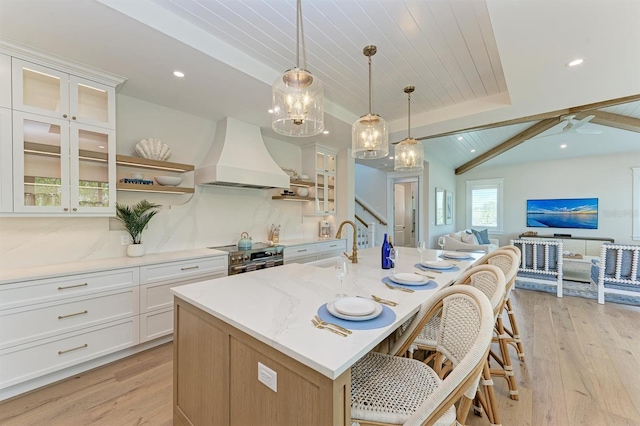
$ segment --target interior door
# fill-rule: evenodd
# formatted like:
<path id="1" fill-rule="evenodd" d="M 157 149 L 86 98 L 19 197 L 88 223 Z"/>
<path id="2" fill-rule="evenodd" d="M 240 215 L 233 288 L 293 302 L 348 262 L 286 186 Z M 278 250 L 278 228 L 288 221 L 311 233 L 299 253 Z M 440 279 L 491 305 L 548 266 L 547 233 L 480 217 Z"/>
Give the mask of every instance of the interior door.
<path id="1" fill-rule="evenodd" d="M 394 184 L 394 241 L 394 245 L 399 246 L 405 246 L 406 244 L 405 238 L 406 234 L 405 231 L 406 227 L 405 202 L 405 187 L 401 184 Z"/>

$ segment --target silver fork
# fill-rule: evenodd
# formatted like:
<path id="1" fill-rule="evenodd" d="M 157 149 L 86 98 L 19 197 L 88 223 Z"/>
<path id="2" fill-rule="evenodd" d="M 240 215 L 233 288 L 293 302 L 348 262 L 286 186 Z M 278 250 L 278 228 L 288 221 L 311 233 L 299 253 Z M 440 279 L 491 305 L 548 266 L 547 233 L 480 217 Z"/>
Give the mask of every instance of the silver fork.
<path id="1" fill-rule="evenodd" d="M 315 327 L 319 329 L 325 329 L 330 331 L 343 337 L 347 337 L 347 334 L 340 331 L 319 323 L 319 322 L 314 319 L 311 320 Z"/>
<path id="2" fill-rule="evenodd" d="M 332 326 L 333 327 L 344 333 L 348 334 L 352 334 L 353 333 L 349 330 L 337 324 L 332 323 L 322 320 L 319 316 L 315 315 L 314 318 L 316 321 L 322 325 Z"/>
<path id="3" fill-rule="evenodd" d="M 384 284 L 389 288 L 394 290 L 398 290 L 409 293 L 414 293 L 414 290 L 396 286 L 391 285 L 385 282 Z"/>

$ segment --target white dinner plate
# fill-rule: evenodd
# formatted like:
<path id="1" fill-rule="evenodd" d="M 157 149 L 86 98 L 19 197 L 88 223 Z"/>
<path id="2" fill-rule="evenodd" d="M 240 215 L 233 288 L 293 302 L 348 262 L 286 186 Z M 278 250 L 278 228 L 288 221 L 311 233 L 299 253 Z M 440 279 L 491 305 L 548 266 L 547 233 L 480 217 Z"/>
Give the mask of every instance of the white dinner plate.
<path id="1" fill-rule="evenodd" d="M 429 280 L 425 277 L 417 274 L 407 273 L 399 273 L 388 276 L 390 280 L 396 283 L 406 285 L 425 285 Z"/>
<path id="2" fill-rule="evenodd" d="M 327 309 L 330 314 L 334 316 L 345 320 L 356 321 L 363 321 L 373 319 L 377 317 L 382 313 L 383 309 L 382 305 L 376 302 L 372 301 L 376 306 L 374 311 L 370 315 L 356 316 L 346 315 L 342 314 L 336 310 L 334 304 L 338 299 L 327 303 Z"/>
<path id="3" fill-rule="evenodd" d="M 445 252 L 444 251 L 443 256 L 448 257 L 454 259 L 465 259 L 470 257 L 471 256 L 467 253 L 461 252 Z"/>
<path id="4" fill-rule="evenodd" d="M 453 268 L 455 266 L 453 263 L 445 261 L 423 261 L 422 264 L 423 265 L 430 268 L 444 270 Z"/>
<path id="5" fill-rule="evenodd" d="M 344 315 L 355 316 L 364 316 L 372 314 L 375 311 L 376 305 L 374 301 L 368 299 L 355 297 L 344 297 L 334 301 L 334 308 L 340 313 Z"/>

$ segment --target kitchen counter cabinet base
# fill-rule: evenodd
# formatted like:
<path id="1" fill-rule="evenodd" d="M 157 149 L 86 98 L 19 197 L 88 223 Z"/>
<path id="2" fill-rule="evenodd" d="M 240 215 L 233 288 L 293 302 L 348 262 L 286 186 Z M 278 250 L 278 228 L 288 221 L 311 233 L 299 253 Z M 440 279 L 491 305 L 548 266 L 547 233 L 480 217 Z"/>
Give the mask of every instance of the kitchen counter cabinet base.
<path id="1" fill-rule="evenodd" d="M 333 380 L 290 358 L 278 351 L 179 298 L 175 298 L 174 373 L 174 425 L 221 425 L 238 426 L 258 423 L 263 426 L 297 426 L 301 424 L 312 426 L 341 425 L 350 424 L 350 370 Z M 258 362 L 277 372 L 277 392 L 273 391 L 258 380 Z"/>

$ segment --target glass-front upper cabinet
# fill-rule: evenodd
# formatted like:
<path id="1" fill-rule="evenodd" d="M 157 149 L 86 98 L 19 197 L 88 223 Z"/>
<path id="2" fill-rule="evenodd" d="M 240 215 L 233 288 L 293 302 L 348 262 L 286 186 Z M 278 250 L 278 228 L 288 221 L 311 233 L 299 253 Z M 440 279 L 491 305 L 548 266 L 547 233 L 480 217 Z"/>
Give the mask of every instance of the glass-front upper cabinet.
<path id="1" fill-rule="evenodd" d="M 11 118 L 12 114 L 11 109 L 0 107 L 0 212 L 9 212 L 13 211 L 12 193 L 12 172 L 13 168 L 12 151 L 12 122 Z"/>
<path id="2" fill-rule="evenodd" d="M 23 60 L 12 58 L 13 91 L 13 109 L 59 119 L 102 127 L 115 128 L 115 89 L 108 86 Z"/>
<path id="3" fill-rule="evenodd" d="M 115 187 L 115 162 L 114 131 L 72 122 L 71 127 L 67 121 L 28 113 L 14 112 L 13 125 L 13 206 L 15 212 L 70 214 L 79 213 L 113 213 L 115 200 L 112 191 Z"/>
<path id="4" fill-rule="evenodd" d="M 0 54 L 0 108 L 11 108 L 11 59 L 8 55 Z"/>
<path id="5" fill-rule="evenodd" d="M 71 210 L 88 213 L 115 212 L 115 189 L 116 184 L 115 155 L 115 132 L 98 127 L 72 123 L 70 130 L 70 168 Z"/>
<path id="6" fill-rule="evenodd" d="M 328 152 L 320 151 L 316 151 L 316 171 L 322 171 L 326 173 L 335 173 L 336 169 L 336 154 Z"/>

